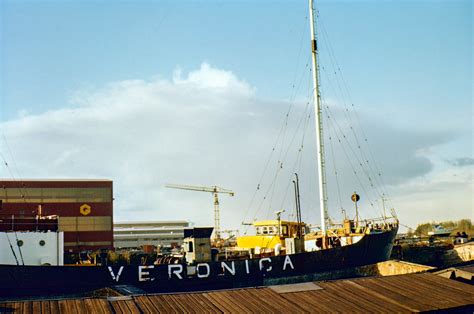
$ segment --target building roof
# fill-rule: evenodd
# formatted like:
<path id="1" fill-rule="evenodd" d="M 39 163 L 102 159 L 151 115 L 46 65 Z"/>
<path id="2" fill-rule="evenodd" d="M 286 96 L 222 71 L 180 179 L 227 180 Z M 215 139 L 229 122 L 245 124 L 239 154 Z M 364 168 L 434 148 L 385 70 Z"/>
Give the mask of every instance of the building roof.
<path id="1" fill-rule="evenodd" d="M 470 311 L 474 310 L 474 286 L 452 280 L 430 273 L 420 273 L 416 274 L 363 278 L 322 282 L 316 282 L 312 288 L 305 284 L 301 290 L 297 283 L 293 289 L 281 289 L 281 286 L 192 293 L 130 296 L 96 299 L 98 298 L 0 303 L 0 311 L 14 310 L 20 312 L 47 313 L 84 313 L 88 312 L 117 313 L 160 313 L 183 312 L 192 313 L 211 312 L 215 313 L 226 312 L 239 313 L 248 312 L 413 312 L 452 309 Z"/>
<path id="2" fill-rule="evenodd" d="M 108 179 L 102 179 L 74 178 L 76 179 L 68 178 L 37 178 L 29 179 L 31 178 L 12 179 L 0 178 L 0 182 L 111 182 L 114 180 Z"/>
<path id="3" fill-rule="evenodd" d="M 151 226 L 158 225 L 162 226 L 178 224 L 178 225 L 185 224 L 190 224 L 190 222 L 186 220 L 167 220 L 163 221 L 128 221 L 114 222 L 114 227 L 119 227 L 131 225 L 140 226 Z"/>
<path id="4" fill-rule="evenodd" d="M 213 227 L 195 227 L 193 228 L 187 228 L 183 229 L 185 239 L 186 238 L 190 237 L 199 238 L 210 238 L 211 235 L 214 229 Z"/>
<path id="5" fill-rule="evenodd" d="M 87 188 L 100 187 L 111 188 L 113 184 L 113 181 L 109 179 L 19 179 L 15 180 L 11 179 L 0 179 L 0 186 L 3 188 L 64 188 Z"/>
<path id="6" fill-rule="evenodd" d="M 141 227 L 120 227 L 114 226 L 114 232 L 120 233 L 129 232 L 129 233 L 145 231 L 153 232 L 154 231 L 169 232 L 178 231 L 182 233 L 183 229 L 188 228 L 185 226 L 160 226 L 156 227 L 152 226 L 148 227 L 145 226 Z"/>
<path id="7" fill-rule="evenodd" d="M 470 262 L 468 264 L 460 266 L 452 267 L 433 272 L 440 276 L 447 278 L 452 279 L 471 284 L 474 284 L 474 263 Z"/>

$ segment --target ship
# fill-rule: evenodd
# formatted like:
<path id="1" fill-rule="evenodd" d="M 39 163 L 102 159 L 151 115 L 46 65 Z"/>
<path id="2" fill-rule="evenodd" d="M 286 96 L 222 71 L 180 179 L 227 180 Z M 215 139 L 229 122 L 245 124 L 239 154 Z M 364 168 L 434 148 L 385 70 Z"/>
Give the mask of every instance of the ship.
<path id="1" fill-rule="evenodd" d="M 324 159 L 321 118 L 321 109 L 318 80 L 317 47 L 315 32 L 313 1 L 309 0 L 309 11 L 311 32 L 314 104 L 315 108 L 317 155 L 321 219 L 321 225 L 318 231 L 309 232 L 299 214 L 296 222 L 281 219 L 253 222 L 257 235 L 238 238 L 236 247 L 212 247 L 211 236 L 214 228 L 206 227 L 195 227 L 184 230 L 184 252 L 181 258 L 166 258 L 137 265 L 108 264 L 106 261 L 94 266 L 62 265 L 43 266 L 17 265 L 0 265 L 0 297 L 4 298 L 24 296 L 41 296 L 86 293 L 99 289 L 111 287 L 134 294 L 188 292 L 263 286 L 316 280 L 319 274 L 335 272 L 385 261 L 389 259 L 398 227 L 398 220 L 394 214 L 390 217 L 385 216 L 377 220 L 346 220 L 338 226 L 331 225 L 327 215 L 327 204 L 324 177 Z M 353 200 L 357 203 L 359 196 L 354 193 Z"/>
<path id="2" fill-rule="evenodd" d="M 430 236 L 437 237 L 449 237 L 452 231 L 451 229 L 447 229 L 443 227 L 440 225 L 433 225 L 433 226 L 432 230 L 428 232 L 429 237 Z"/>

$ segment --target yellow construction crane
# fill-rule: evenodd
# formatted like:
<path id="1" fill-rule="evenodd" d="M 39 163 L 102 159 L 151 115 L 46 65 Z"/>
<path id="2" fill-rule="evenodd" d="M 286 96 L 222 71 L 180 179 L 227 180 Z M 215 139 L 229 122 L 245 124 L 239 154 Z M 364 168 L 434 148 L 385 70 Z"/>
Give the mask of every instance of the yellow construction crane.
<path id="1" fill-rule="evenodd" d="M 234 196 L 235 193 L 233 191 L 215 186 L 207 187 L 197 186 L 183 185 L 171 184 L 167 184 L 166 187 L 169 188 L 188 190 L 194 191 L 207 192 L 213 193 L 214 201 L 214 230 L 215 240 L 221 240 L 220 229 L 220 213 L 218 195 L 220 193 L 225 193 L 231 195 L 229 196 Z"/>

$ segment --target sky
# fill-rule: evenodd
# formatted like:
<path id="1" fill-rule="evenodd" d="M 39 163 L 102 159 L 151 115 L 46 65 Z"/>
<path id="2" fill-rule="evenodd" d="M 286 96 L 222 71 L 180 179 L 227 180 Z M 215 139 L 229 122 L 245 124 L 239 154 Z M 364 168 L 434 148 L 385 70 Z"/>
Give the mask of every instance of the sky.
<path id="1" fill-rule="evenodd" d="M 319 216 L 314 121 L 311 93 L 310 49 L 307 1 L 5 1 L 0 1 L 0 150 L 3 158 L 0 178 L 105 178 L 114 180 L 114 217 L 116 221 L 186 219 L 198 225 L 213 225 L 212 194 L 164 188 L 166 183 L 221 187 L 235 191 L 235 197 L 220 195 L 222 229 L 238 229 L 241 222 L 274 217 L 277 210 L 285 209 L 284 218 L 292 218 L 294 213 L 293 172 L 299 173 L 303 216 L 305 222 L 319 224 Z M 317 1 L 318 21 L 317 25 L 328 188 L 328 201 L 331 218 L 342 219 L 342 208 L 352 218 L 355 210 L 349 196 L 355 191 L 361 195 L 361 213 L 366 219 L 381 214 L 385 197 L 387 210 L 394 206 L 404 229 L 425 222 L 474 218 L 473 151 L 472 2 L 457 0 L 371 1 Z"/>

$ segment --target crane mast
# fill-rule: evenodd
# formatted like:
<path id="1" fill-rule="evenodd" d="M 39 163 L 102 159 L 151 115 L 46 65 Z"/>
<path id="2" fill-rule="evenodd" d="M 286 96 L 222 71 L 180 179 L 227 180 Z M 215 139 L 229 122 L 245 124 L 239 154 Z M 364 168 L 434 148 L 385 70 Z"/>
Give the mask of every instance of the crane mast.
<path id="1" fill-rule="evenodd" d="M 209 192 L 213 194 L 214 206 L 214 237 L 216 242 L 221 241 L 220 220 L 220 212 L 218 194 L 221 193 L 228 194 L 233 197 L 235 194 L 233 191 L 226 189 L 221 188 L 217 186 L 210 186 L 212 187 L 201 186 L 181 185 L 175 184 L 167 184 L 165 187 L 170 188 L 195 191 L 204 192 Z"/>

